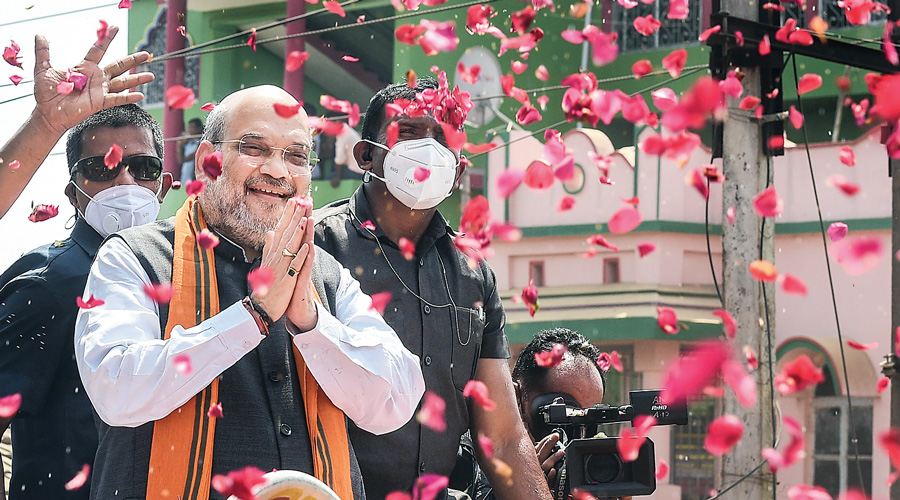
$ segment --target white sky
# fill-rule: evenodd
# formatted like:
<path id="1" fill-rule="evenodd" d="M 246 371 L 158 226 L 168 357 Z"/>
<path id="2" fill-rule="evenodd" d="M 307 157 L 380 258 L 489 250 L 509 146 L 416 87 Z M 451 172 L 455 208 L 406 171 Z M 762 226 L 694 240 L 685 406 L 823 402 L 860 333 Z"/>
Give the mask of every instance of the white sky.
<path id="1" fill-rule="evenodd" d="M 3 15 L 0 19 L 0 52 L 13 39 L 20 45 L 24 71 L 0 61 L 0 102 L 31 93 L 34 59 L 33 42 L 35 34 L 40 33 L 48 39 L 50 47 L 51 66 L 63 70 L 78 63 L 95 40 L 100 18 L 120 27 L 120 31 L 107 52 L 101 64 L 110 62 L 127 54 L 127 10 L 117 9 L 118 0 L 3 0 Z M 38 246 L 66 237 L 70 232 L 63 227 L 74 211 L 63 193 L 68 178 L 64 152 L 65 137 L 53 148 L 54 153 L 44 162 L 16 203 L 0 221 L 0 271 L 4 270 L 22 254 Z M 34 107 L 34 98 L 30 96 L 0 105 L 0 143 L 5 143 L 21 125 Z M 27 218 L 31 211 L 31 203 L 60 205 L 58 217 L 39 223 L 30 222 Z M 12 86 L 8 78 L 15 73 L 26 79 L 17 86 Z M 63 14 L 79 10 L 83 12 Z"/>

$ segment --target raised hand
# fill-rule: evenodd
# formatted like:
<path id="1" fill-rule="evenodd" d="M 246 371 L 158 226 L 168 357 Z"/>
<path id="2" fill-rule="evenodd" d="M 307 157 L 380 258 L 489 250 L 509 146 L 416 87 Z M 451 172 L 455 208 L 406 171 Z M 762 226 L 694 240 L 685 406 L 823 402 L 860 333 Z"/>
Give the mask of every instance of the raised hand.
<path id="1" fill-rule="evenodd" d="M 118 31 L 118 27 L 110 26 L 106 36 L 91 46 L 83 60 L 71 69 L 86 76 L 87 80 L 86 86 L 80 91 L 76 89 L 68 95 L 60 94 L 57 90 L 57 84 L 66 79 L 66 71 L 53 68 L 50 63 L 49 43 L 42 35 L 35 35 L 34 95 L 36 102 L 35 116 L 45 122 L 45 126 L 60 136 L 95 112 L 108 107 L 139 102 L 144 96 L 139 92 L 131 92 L 130 89 L 153 80 L 154 76 L 148 72 L 132 74 L 126 73 L 133 68 L 149 60 L 149 53 L 139 52 L 120 59 L 102 68 L 98 65 Z"/>
<path id="2" fill-rule="evenodd" d="M 298 257 L 300 257 L 301 251 L 305 255 L 305 259 L 298 270 L 298 279 L 292 296 L 286 312 L 289 320 L 303 332 L 311 330 L 316 326 L 318 319 L 311 279 L 311 275 L 315 253 L 314 242 L 314 219 L 308 214 L 300 224 L 304 231 L 303 242 Z M 311 207 L 306 209 L 311 211 Z"/>

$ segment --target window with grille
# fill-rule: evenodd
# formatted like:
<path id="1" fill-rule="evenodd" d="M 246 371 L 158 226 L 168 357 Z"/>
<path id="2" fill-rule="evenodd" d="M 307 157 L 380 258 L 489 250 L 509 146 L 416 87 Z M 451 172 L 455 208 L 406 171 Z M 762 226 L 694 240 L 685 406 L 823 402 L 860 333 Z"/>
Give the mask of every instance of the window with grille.
<path id="1" fill-rule="evenodd" d="M 708 13 L 702 12 L 702 0 L 689 0 L 689 14 L 687 20 L 671 20 L 667 18 L 669 0 L 659 0 L 648 5 L 642 2 L 630 9 L 625 8 L 615 1 L 611 1 L 612 13 L 612 30 L 617 33 L 621 53 L 658 48 L 672 47 L 698 43 L 698 38 L 701 31 L 701 21 Z M 651 15 L 661 23 L 661 27 L 651 36 L 644 36 L 636 31 L 633 25 L 635 18 Z"/>
<path id="2" fill-rule="evenodd" d="M 709 498 L 710 492 L 715 487 L 714 480 L 716 473 L 716 462 L 714 457 L 706 451 L 703 444 L 707 428 L 716 416 L 716 400 L 712 398 L 706 398 L 688 403 L 688 424 L 684 426 L 673 426 L 672 434 L 671 482 L 681 487 L 681 500 L 704 500 Z"/>
<path id="3" fill-rule="evenodd" d="M 840 395 L 814 398 L 815 424 L 813 455 L 813 484 L 824 488 L 834 497 L 850 488 L 872 492 L 872 455 L 873 413 L 872 400 L 868 398 L 852 398 L 852 418 L 851 420 L 847 398 Z M 855 433 L 857 441 L 853 441 L 852 429 Z M 857 453 L 859 457 L 858 468 L 856 459 Z"/>

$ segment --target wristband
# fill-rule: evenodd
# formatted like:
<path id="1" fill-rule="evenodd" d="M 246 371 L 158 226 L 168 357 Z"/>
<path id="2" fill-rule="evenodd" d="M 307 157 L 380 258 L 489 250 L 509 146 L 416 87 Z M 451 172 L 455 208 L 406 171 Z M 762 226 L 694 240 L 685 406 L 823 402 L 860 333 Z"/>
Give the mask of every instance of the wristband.
<path id="1" fill-rule="evenodd" d="M 267 337 L 269 335 L 268 326 L 272 323 L 266 313 L 256 304 L 253 301 L 248 295 L 242 301 L 242 303 L 254 319 L 258 327 L 261 334 Z"/>

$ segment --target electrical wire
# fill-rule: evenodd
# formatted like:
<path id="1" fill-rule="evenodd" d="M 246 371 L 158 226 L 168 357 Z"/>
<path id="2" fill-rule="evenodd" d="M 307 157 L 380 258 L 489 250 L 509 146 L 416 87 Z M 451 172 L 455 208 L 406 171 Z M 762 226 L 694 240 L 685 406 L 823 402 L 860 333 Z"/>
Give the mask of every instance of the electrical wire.
<path id="1" fill-rule="evenodd" d="M 724 298 L 721 293 L 717 278 L 712 255 L 711 246 L 709 215 L 710 202 L 709 201 L 709 196 L 711 181 L 709 177 L 706 178 L 707 195 L 705 201 L 705 221 L 704 225 L 705 231 L 705 237 L 710 270 L 718 299 L 723 309 L 725 308 Z M 714 121 L 712 129 L 712 142 L 716 141 L 717 137 L 717 131 L 718 123 Z M 714 160 L 715 147 L 712 147 L 713 152 L 711 154 L 709 163 L 712 164 Z M 723 329 L 722 335 L 727 337 Z"/>
<path id="2" fill-rule="evenodd" d="M 70 14 L 78 13 L 103 8 L 105 8 L 118 5 L 116 3 L 111 3 L 84 8 L 76 10 L 58 13 L 15 21 L 4 23 L 0 23 L 0 27 L 10 26 L 13 25 L 40 20 L 58 17 Z"/>
<path id="3" fill-rule="evenodd" d="M 769 313 L 770 306 L 767 289 L 771 284 L 760 282 L 763 299 L 763 305 L 765 316 L 766 344 L 766 354 L 768 373 L 767 380 L 769 384 L 770 403 L 771 413 L 770 418 L 773 443 L 773 448 L 777 447 L 780 435 L 779 428 L 780 420 L 777 419 L 776 410 L 776 394 L 774 384 L 774 375 L 775 362 L 773 358 L 774 351 L 772 338 L 771 319 Z M 766 239 L 765 231 L 767 218 L 762 216 L 760 227 L 759 260 L 765 260 L 764 249 L 764 243 Z M 772 185 L 771 155 L 767 150 L 766 155 L 766 190 Z M 777 482 L 777 475 L 772 471 L 772 492 L 776 492 Z M 773 229 L 773 242 L 774 240 L 774 227 Z"/>
<path id="4" fill-rule="evenodd" d="M 853 408 L 849 383 L 844 344 L 840 323 L 831 267 L 827 252 L 828 248 L 825 228 L 817 188 L 814 171 L 809 148 L 809 141 L 805 119 L 802 128 L 806 153 L 814 198 L 816 206 L 825 257 L 826 266 L 834 314 L 835 323 L 840 349 L 842 364 L 842 369 L 848 407 L 848 418 L 849 418 L 857 472 L 860 486 L 866 494 L 861 467 L 859 455 L 858 440 L 853 418 Z M 791 56 L 795 81 L 799 81 L 797 68 L 796 57 Z M 798 91 L 797 99 L 799 112 L 803 114 L 802 100 Z"/>
<path id="5" fill-rule="evenodd" d="M 489 3 L 497 1 L 498 0 L 476 0 L 467 3 L 450 5 L 424 10 L 414 11 L 356 23 L 343 24 L 316 30 L 310 30 L 296 34 L 279 36 L 256 41 L 257 46 L 295 38 L 315 35 L 375 24 L 431 14 L 439 12 Z M 247 43 L 242 43 L 226 46 L 194 51 L 192 47 L 190 52 L 175 52 L 160 56 L 153 60 L 163 60 L 201 55 L 240 48 L 247 47 Z M 310 15 L 329 11 L 321 9 L 312 13 Z M 294 21 L 278 21 L 279 25 Z"/>

